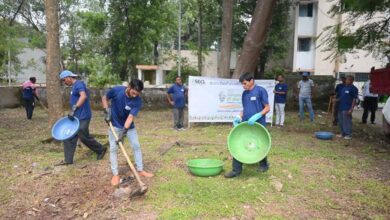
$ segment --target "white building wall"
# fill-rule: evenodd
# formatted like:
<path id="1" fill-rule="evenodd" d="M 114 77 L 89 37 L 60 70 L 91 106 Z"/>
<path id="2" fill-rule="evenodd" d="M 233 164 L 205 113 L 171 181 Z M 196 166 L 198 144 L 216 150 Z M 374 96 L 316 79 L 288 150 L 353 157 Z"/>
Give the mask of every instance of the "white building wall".
<path id="1" fill-rule="evenodd" d="M 326 27 L 335 25 L 340 22 L 346 19 L 347 15 L 331 17 L 331 15 L 327 13 L 331 8 L 334 2 L 326 0 L 319 0 L 314 2 L 313 13 L 313 19 L 305 17 L 299 17 L 299 7 L 296 7 L 295 14 L 295 19 L 293 59 L 293 71 L 306 71 L 302 68 L 310 68 L 310 64 L 309 53 L 298 52 L 298 38 L 303 36 L 308 37 L 311 33 L 315 32 L 315 33 L 312 38 L 317 39 L 314 45 L 313 68 L 312 70 L 315 75 L 336 75 L 337 72 L 341 72 L 360 73 L 369 72 L 371 67 L 381 68 L 385 65 L 386 61 L 385 59 L 381 59 L 366 51 L 358 50 L 356 53 L 343 55 L 339 60 L 341 62 L 337 63 L 335 59 L 325 59 L 332 55 L 332 52 L 325 52 L 325 45 L 321 45 L 323 37 L 327 35 L 321 34 Z M 365 20 L 357 20 L 355 26 L 351 29 L 355 29 Z M 311 23 L 314 18 L 315 31 L 311 30 Z M 311 1 L 300 1 L 306 3 Z"/>
<path id="2" fill-rule="evenodd" d="M 203 55 L 203 61 L 202 76 L 212 77 L 216 77 L 218 76 L 219 52 L 215 51 L 210 51 Z M 170 51 L 170 52 L 162 56 L 162 64 L 159 65 L 164 71 L 168 71 L 172 69 L 176 66 L 176 62 L 173 58 L 177 53 L 177 51 Z M 186 50 L 181 50 L 181 57 L 187 59 L 190 66 L 197 69 L 198 60 L 197 56 L 196 51 Z M 237 53 L 232 51 L 231 56 L 230 68 L 233 69 L 236 67 L 237 57 Z"/>
<path id="3" fill-rule="evenodd" d="M 46 54 L 43 50 L 39 49 L 35 49 L 25 48 L 18 56 L 19 61 L 20 59 L 21 66 L 21 70 L 17 75 L 15 79 L 16 83 L 22 83 L 25 81 L 29 80 L 29 78 L 33 76 L 37 78 L 37 83 L 41 84 L 42 83 L 46 83 L 45 65 L 44 61 Z"/>

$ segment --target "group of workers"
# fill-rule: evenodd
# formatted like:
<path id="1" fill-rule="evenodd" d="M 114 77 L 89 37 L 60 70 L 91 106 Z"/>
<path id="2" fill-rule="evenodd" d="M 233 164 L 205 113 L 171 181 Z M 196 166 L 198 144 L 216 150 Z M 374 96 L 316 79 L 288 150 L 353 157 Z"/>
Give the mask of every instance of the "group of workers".
<path id="1" fill-rule="evenodd" d="M 118 142 L 127 137 L 132 148 L 137 171 L 144 177 L 153 177 L 152 173 L 144 170 L 142 153 L 134 120 L 142 106 L 142 100 L 140 94 L 144 88 L 143 82 L 138 79 L 132 79 L 127 86 L 116 86 L 110 89 L 102 98 L 102 106 L 104 110 L 104 120 L 114 126 L 114 132 L 118 134 L 117 140 L 111 130 L 108 131 L 111 169 L 113 175 L 110 183 L 114 186 L 120 185 L 117 155 L 118 149 Z M 66 165 L 73 164 L 73 159 L 78 139 L 91 150 L 97 154 L 97 160 L 102 159 L 108 149 L 93 138 L 89 132 L 89 125 L 92 115 L 89 99 L 89 92 L 84 82 L 77 79 L 77 75 L 65 69 L 58 75 L 64 84 L 72 87 L 70 94 L 70 111 L 68 116 L 72 121 L 76 116 L 80 122 L 80 128 L 76 136 L 63 142 L 65 159 L 56 165 Z M 266 115 L 270 110 L 267 91 L 262 87 L 255 84 L 254 75 L 250 73 L 244 73 L 238 78 L 244 90 L 242 94 L 242 112 L 234 118 L 232 125 L 236 126 L 246 120 L 250 126 L 256 122 L 266 126 Z M 352 112 L 356 102 L 358 91 L 353 84 L 353 76 L 342 78 L 343 82 L 336 87 L 336 106 L 337 116 L 336 121 L 340 126 L 341 136 L 347 139 L 351 139 L 352 129 Z M 187 91 L 183 85 L 181 77 L 177 76 L 174 84 L 167 91 L 167 100 L 173 106 L 174 129 L 183 130 L 185 99 Z M 299 94 L 299 118 L 304 121 L 304 104 L 309 110 L 310 121 L 314 121 L 314 112 L 312 106 L 311 99 L 314 83 L 309 77 L 309 73 L 303 72 L 302 80 L 298 82 Z M 278 81 L 274 89 L 275 96 L 276 126 L 283 127 L 285 115 L 284 110 L 288 88 L 283 75 L 278 75 L 276 79 Z M 35 85 L 36 79 L 32 76 L 29 81 L 23 83 L 23 95 L 26 105 L 27 118 L 31 119 L 34 106 L 34 97 L 38 98 Z M 232 170 L 224 175 L 227 179 L 239 176 L 242 171 L 242 163 L 233 157 Z M 270 167 L 266 156 L 259 164 L 258 172 L 266 172 Z M 363 124 L 367 118 L 366 112 L 363 116 Z M 371 115 L 371 123 L 375 121 L 375 116 Z"/>

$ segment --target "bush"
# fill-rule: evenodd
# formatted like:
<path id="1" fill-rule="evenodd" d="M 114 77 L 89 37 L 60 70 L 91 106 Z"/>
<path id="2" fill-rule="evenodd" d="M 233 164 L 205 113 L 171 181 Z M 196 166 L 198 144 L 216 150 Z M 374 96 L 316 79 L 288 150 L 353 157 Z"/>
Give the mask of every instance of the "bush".
<path id="1" fill-rule="evenodd" d="M 200 75 L 197 69 L 191 66 L 187 65 L 183 65 L 182 67 L 181 65 L 181 77 L 183 81 L 183 83 L 188 83 L 188 77 L 191 76 L 200 76 Z M 178 75 L 178 70 L 176 65 L 167 75 L 166 78 L 166 82 L 169 83 L 174 83 L 176 78 Z"/>

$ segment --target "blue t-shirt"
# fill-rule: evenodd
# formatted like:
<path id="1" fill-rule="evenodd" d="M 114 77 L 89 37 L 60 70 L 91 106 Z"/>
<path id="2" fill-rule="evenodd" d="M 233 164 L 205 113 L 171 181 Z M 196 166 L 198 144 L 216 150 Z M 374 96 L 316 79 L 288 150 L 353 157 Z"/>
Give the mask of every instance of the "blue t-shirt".
<path id="1" fill-rule="evenodd" d="M 142 106 L 142 101 L 140 96 L 134 97 L 128 97 L 125 93 L 127 87 L 123 86 L 116 86 L 111 89 L 107 92 L 106 97 L 111 100 L 111 107 L 112 123 L 114 127 L 120 128 L 124 128 L 124 125 L 129 115 L 137 116 L 139 111 Z M 129 128 L 131 129 L 135 127 L 134 122 L 133 121 Z"/>
<path id="2" fill-rule="evenodd" d="M 80 97 L 80 92 L 85 92 L 87 96 L 87 98 L 83 104 L 81 105 L 83 106 L 78 107 L 75 112 L 74 115 L 76 117 L 80 120 L 91 119 L 92 115 L 89 100 L 89 91 L 88 91 L 84 82 L 79 80 L 76 80 L 74 84 L 72 85 L 72 89 L 70 95 L 70 105 L 71 107 L 76 104 Z"/>
<path id="3" fill-rule="evenodd" d="M 341 93 L 341 92 L 345 86 L 345 84 L 341 83 L 337 85 L 335 89 L 336 97 L 337 98 L 339 98 Z"/>
<path id="4" fill-rule="evenodd" d="M 340 97 L 339 111 L 347 111 L 351 109 L 352 104 L 353 100 L 358 98 L 358 89 L 353 85 L 347 85 L 341 90 Z"/>
<path id="5" fill-rule="evenodd" d="M 274 91 L 275 90 L 277 92 L 285 92 L 285 94 L 279 94 L 275 93 L 275 103 L 286 103 L 286 99 L 288 87 L 286 83 L 278 83 L 275 87 Z"/>
<path id="6" fill-rule="evenodd" d="M 175 83 L 175 84 L 170 87 L 167 92 L 168 94 L 172 94 L 173 99 L 174 103 L 174 108 L 184 108 L 185 106 L 185 90 L 184 86 L 180 85 Z"/>
<path id="7" fill-rule="evenodd" d="M 255 87 L 251 90 L 245 90 L 242 95 L 243 113 L 243 121 L 247 121 L 250 117 L 257 113 L 260 113 L 263 109 L 265 105 L 269 104 L 267 91 L 262 87 L 261 86 L 255 85 Z M 266 126 L 266 120 L 265 116 L 262 116 L 257 122 L 263 125 L 264 126 Z"/>

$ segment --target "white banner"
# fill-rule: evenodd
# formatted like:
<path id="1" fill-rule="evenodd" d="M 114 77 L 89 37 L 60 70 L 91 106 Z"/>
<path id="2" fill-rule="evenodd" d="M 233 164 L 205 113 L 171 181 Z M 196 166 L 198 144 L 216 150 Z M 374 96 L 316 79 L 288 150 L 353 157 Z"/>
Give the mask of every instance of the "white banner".
<path id="1" fill-rule="evenodd" d="M 242 98 L 243 88 L 238 79 L 227 79 L 217 78 L 199 77 L 189 76 L 189 89 L 188 102 L 189 122 L 232 122 L 233 118 L 242 111 Z M 266 123 L 272 123 L 272 119 L 274 106 L 274 94 L 273 92 L 275 84 L 275 80 L 256 80 L 255 83 L 260 86 L 261 86 L 267 90 L 270 108 L 270 112 L 266 116 Z"/>

